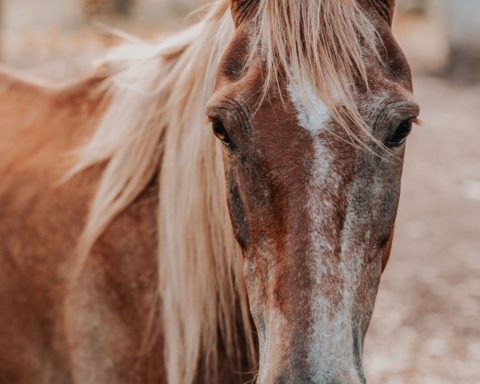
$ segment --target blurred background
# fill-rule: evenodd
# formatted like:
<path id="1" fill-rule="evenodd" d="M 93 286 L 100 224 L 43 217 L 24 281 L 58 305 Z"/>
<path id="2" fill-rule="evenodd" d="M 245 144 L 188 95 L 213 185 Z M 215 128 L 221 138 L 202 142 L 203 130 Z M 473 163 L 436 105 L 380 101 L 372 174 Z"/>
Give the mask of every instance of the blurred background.
<path id="1" fill-rule="evenodd" d="M 370 384 L 447 384 L 480 383 L 480 82 L 480 0 L 398 0 L 398 9 L 394 27 L 397 38 L 407 54 L 413 70 L 416 96 L 422 107 L 423 126 L 416 128 L 408 144 L 402 195 L 393 254 L 382 281 L 374 316 L 366 343 L 365 360 L 367 376 Z M 58 81 L 67 80 L 87 71 L 96 58 L 100 58 L 107 48 L 123 41 L 108 32 L 108 28 L 117 28 L 145 39 L 153 39 L 162 33 L 182 28 L 196 18 L 187 15 L 205 1 L 197 0 L 0 0 L 1 8 L 0 61 L 23 71 Z"/>

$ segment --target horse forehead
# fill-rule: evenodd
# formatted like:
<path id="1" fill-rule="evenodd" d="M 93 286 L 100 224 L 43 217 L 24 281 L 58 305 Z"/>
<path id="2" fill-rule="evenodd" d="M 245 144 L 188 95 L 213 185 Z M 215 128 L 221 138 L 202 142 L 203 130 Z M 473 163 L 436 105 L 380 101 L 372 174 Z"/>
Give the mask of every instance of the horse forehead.
<path id="1" fill-rule="evenodd" d="M 244 75 L 245 65 L 249 58 L 251 53 L 250 50 L 250 34 L 248 29 L 244 26 L 238 28 L 224 53 L 220 63 L 219 72 L 220 76 L 232 81 L 239 80 Z"/>
<path id="2" fill-rule="evenodd" d="M 330 110 L 317 94 L 311 85 L 307 83 L 301 85 L 296 81 L 292 81 L 288 84 L 287 88 L 290 99 L 297 112 L 297 118 L 300 126 L 313 134 L 318 133 L 322 130 L 331 118 Z"/>

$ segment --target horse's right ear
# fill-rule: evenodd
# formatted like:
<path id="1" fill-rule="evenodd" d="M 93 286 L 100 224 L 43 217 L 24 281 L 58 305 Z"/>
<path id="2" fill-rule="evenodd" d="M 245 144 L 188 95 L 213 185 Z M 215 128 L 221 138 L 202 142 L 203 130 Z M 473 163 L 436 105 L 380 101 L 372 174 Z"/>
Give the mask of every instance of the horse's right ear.
<path id="1" fill-rule="evenodd" d="M 232 16 L 237 27 L 244 22 L 252 18 L 257 10 L 259 2 L 258 0 L 230 0 Z"/>
<path id="2" fill-rule="evenodd" d="M 368 5 L 369 5 L 373 6 L 380 16 L 383 17 L 391 26 L 392 22 L 395 9 L 396 1 L 396 0 L 367 0 Z"/>

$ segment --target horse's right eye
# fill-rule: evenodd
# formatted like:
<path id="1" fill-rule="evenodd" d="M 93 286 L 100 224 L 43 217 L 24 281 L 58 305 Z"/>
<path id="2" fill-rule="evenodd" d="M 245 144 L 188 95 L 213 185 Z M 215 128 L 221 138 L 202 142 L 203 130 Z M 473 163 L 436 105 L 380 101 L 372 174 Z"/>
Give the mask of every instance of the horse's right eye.
<path id="1" fill-rule="evenodd" d="M 233 148 L 234 147 L 233 143 L 230 138 L 230 137 L 221 120 L 220 120 L 216 118 L 212 119 L 212 129 L 214 134 L 225 146 L 229 148 Z"/>
<path id="2" fill-rule="evenodd" d="M 403 121 L 397 128 L 394 134 L 389 140 L 387 144 L 389 148 L 395 148 L 400 146 L 404 144 L 409 134 L 411 133 L 413 125 L 415 119 L 410 119 Z"/>

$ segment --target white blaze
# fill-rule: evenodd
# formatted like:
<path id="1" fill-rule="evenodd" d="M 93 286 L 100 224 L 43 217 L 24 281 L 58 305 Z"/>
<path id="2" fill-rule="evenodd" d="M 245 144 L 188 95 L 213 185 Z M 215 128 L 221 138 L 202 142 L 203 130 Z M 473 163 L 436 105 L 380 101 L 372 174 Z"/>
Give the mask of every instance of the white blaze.
<path id="1" fill-rule="evenodd" d="M 311 85 L 306 84 L 302 87 L 292 82 L 288 87 L 289 94 L 298 114 L 298 120 L 301 126 L 309 131 L 313 134 L 320 132 L 331 118 L 330 111 L 322 100 L 321 101 Z M 303 103 L 307 101 L 309 105 L 307 106 Z"/>
<path id="2" fill-rule="evenodd" d="M 322 296 L 321 292 L 315 291 L 311 293 L 312 312 L 315 320 L 315 326 L 310 347 L 310 362 L 316 367 L 314 381 L 321 382 L 332 379 L 328 375 L 335 371 L 335 366 L 348 375 L 342 379 L 349 381 L 350 378 L 358 378 L 354 363 L 352 341 L 351 311 L 353 298 L 350 292 L 353 288 L 357 267 L 347 260 L 342 259 L 339 266 L 334 267 L 330 262 L 334 249 L 325 236 L 323 230 L 335 224 L 329 222 L 329 213 L 333 208 L 334 203 L 321 194 L 326 185 L 333 190 L 337 190 L 340 177 L 332 167 L 332 155 L 320 137 L 320 132 L 327 130 L 327 125 L 332 117 L 328 107 L 319 97 L 310 84 L 306 84 L 302 87 L 294 83 L 290 83 L 288 87 L 289 96 L 297 111 L 298 121 L 301 126 L 310 132 L 313 142 L 314 153 L 307 190 L 308 195 L 307 208 L 311 219 L 310 238 L 310 255 L 314 261 L 314 275 L 315 283 L 320 286 L 325 277 L 333 275 L 336 270 L 340 269 L 344 283 L 344 289 L 338 292 L 341 300 L 337 308 L 331 308 L 330 298 Z"/>

